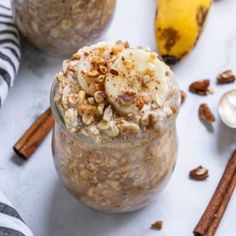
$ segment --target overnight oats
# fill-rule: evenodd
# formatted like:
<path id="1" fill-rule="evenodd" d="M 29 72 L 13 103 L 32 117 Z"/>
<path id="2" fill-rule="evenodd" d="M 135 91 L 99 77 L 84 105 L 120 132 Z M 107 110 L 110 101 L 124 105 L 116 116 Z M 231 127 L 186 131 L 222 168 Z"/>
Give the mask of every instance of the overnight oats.
<path id="1" fill-rule="evenodd" d="M 108 27 L 112 19 L 115 10 L 116 0 L 39 0 L 12 0 L 12 9 L 16 24 L 21 33 L 34 45 L 38 48 L 55 55 L 67 55 L 71 54 L 80 47 L 84 45 L 92 42 L 98 39 L 101 35 Z"/>
<path id="2" fill-rule="evenodd" d="M 55 165 L 65 187 L 80 201 L 93 208 L 108 212 L 124 212 L 136 210 L 146 205 L 155 197 L 157 193 L 167 182 L 174 169 L 176 159 L 177 145 L 175 122 L 178 113 L 180 102 L 180 92 L 170 68 L 158 59 L 158 55 L 145 48 L 131 48 L 127 42 L 119 41 L 113 44 L 103 42 L 88 47 L 84 47 L 74 54 L 70 60 L 64 61 L 62 72 L 58 73 L 51 92 L 51 106 L 53 115 L 56 121 L 53 136 L 53 152 Z"/>

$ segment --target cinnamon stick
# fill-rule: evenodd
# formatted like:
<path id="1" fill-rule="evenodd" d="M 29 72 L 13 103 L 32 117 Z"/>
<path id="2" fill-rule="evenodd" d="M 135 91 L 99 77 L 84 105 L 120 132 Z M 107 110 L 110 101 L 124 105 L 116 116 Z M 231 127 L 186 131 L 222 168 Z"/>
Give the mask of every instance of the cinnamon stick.
<path id="1" fill-rule="evenodd" d="M 235 188 L 236 184 L 236 174 L 234 174 L 233 178 L 226 193 L 221 205 L 220 206 L 215 216 L 214 215 L 214 219 L 208 230 L 208 236 L 212 236 L 216 234 L 215 233 L 223 216 L 230 199 L 231 196 Z"/>
<path id="2" fill-rule="evenodd" d="M 37 148 L 52 128 L 54 124 L 54 120 L 50 108 L 48 108 L 28 129 L 13 147 L 14 150 L 19 156 L 20 157 L 25 160 L 29 159 L 31 155 Z"/>
<path id="3" fill-rule="evenodd" d="M 215 235 L 215 233 L 227 206 L 230 199 L 235 188 L 236 182 L 236 150 L 235 150 L 232 155 L 226 167 L 222 177 L 209 203 L 199 222 L 195 228 L 193 232 L 195 236 L 211 236 Z"/>

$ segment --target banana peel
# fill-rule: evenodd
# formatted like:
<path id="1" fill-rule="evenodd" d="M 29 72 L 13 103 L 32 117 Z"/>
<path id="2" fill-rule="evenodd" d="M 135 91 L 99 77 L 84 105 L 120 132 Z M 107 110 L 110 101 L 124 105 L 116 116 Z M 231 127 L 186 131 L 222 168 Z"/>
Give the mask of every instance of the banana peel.
<path id="1" fill-rule="evenodd" d="M 160 54 L 165 62 L 170 65 L 176 64 L 180 60 L 187 54 L 190 52 L 197 42 L 205 26 L 207 18 L 212 2 L 212 0 L 158 0 L 158 5 L 156 13 L 155 24 L 155 35 L 158 48 Z"/>

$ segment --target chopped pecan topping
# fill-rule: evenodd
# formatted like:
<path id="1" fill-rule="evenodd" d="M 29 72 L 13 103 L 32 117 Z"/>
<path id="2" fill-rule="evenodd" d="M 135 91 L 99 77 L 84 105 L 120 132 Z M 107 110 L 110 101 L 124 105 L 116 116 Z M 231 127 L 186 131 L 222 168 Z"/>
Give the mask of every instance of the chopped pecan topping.
<path id="1" fill-rule="evenodd" d="M 121 51 L 122 50 L 118 47 L 113 47 L 112 50 L 111 54 L 115 56 L 117 56 Z"/>
<path id="2" fill-rule="evenodd" d="M 76 53 L 72 55 L 72 59 L 70 60 L 79 60 L 80 58 L 80 56 Z"/>
<path id="3" fill-rule="evenodd" d="M 86 74 L 87 76 L 92 77 L 98 77 L 100 75 L 98 71 L 96 70 L 91 70 L 93 71 L 88 71 Z"/>
<path id="4" fill-rule="evenodd" d="M 181 104 L 183 104 L 185 102 L 187 94 L 186 96 L 186 93 L 182 90 L 180 91 L 181 99 Z"/>
<path id="5" fill-rule="evenodd" d="M 101 84 L 97 83 L 95 83 L 94 85 L 93 83 L 93 88 L 94 92 L 98 91 L 103 90 L 103 86 Z"/>
<path id="6" fill-rule="evenodd" d="M 86 57 L 90 55 L 89 54 L 88 52 L 84 52 L 84 56 Z"/>
<path id="7" fill-rule="evenodd" d="M 102 58 L 100 57 L 94 57 L 92 60 L 92 64 L 97 65 L 106 65 L 106 61 Z"/>
<path id="8" fill-rule="evenodd" d="M 96 102 L 99 103 L 105 102 L 103 101 L 106 99 L 106 95 L 104 91 L 98 91 L 94 93 L 94 97 Z"/>
<path id="9" fill-rule="evenodd" d="M 208 173 L 208 169 L 205 168 L 201 166 L 198 167 L 194 169 L 189 172 L 189 176 L 191 179 L 198 180 L 198 181 L 207 179 L 209 175 Z"/>
<path id="10" fill-rule="evenodd" d="M 170 75 L 170 71 L 165 71 L 165 76 L 169 77 L 168 76 Z"/>
<path id="11" fill-rule="evenodd" d="M 135 97 L 131 95 L 123 94 L 125 95 L 119 95 L 118 98 L 121 104 L 124 105 L 129 105 L 134 103 L 135 101 Z"/>
<path id="12" fill-rule="evenodd" d="M 113 69 L 112 70 L 111 68 L 110 73 L 116 76 L 120 75 L 119 74 L 118 71 L 117 71 Z"/>
<path id="13" fill-rule="evenodd" d="M 200 105 L 199 108 L 199 115 L 200 119 L 208 123 L 211 123 L 215 121 L 215 117 L 214 115 L 211 111 L 209 107 L 206 103 L 204 103 Z"/>
<path id="14" fill-rule="evenodd" d="M 139 109 L 141 110 L 146 103 L 147 103 L 144 97 L 142 96 L 136 95 L 136 102 Z"/>
<path id="15" fill-rule="evenodd" d="M 78 103 L 81 105 L 85 100 L 86 95 L 85 91 L 81 90 L 80 92 L 79 90 L 78 97 Z"/>
<path id="16" fill-rule="evenodd" d="M 108 122 L 112 120 L 113 112 L 110 104 L 104 111 L 103 118 L 103 120 Z"/>
<path id="17" fill-rule="evenodd" d="M 105 103 L 99 103 L 97 109 L 98 109 L 98 113 L 99 115 L 103 115 L 103 112 L 105 107 Z"/>
<path id="18" fill-rule="evenodd" d="M 124 123 L 118 125 L 118 127 L 121 133 L 126 136 L 134 136 L 138 135 L 140 131 L 140 127 L 136 124 L 135 123 L 131 123 L 124 121 L 126 122 L 122 122 Z"/>
<path id="19" fill-rule="evenodd" d="M 83 113 L 90 114 L 95 114 L 97 111 L 97 107 L 93 105 L 85 104 L 83 104 L 79 106 L 79 110 Z"/>
<path id="20" fill-rule="evenodd" d="M 90 125 L 94 120 L 94 116 L 90 114 L 84 113 L 82 116 L 82 121 L 84 125 Z"/>
<path id="21" fill-rule="evenodd" d="M 130 47 L 129 43 L 130 42 L 126 41 L 124 42 L 124 46 L 126 49 Z"/>
<path id="22" fill-rule="evenodd" d="M 163 221 L 157 221 L 151 225 L 151 228 L 157 230 L 161 230 L 163 227 Z"/>
<path id="23" fill-rule="evenodd" d="M 107 70 L 107 67 L 103 65 L 99 65 L 98 70 L 99 73 L 103 75 L 106 74 Z"/>
<path id="24" fill-rule="evenodd" d="M 210 80 L 206 79 L 207 80 L 201 80 L 193 82 L 189 87 L 189 90 L 193 93 L 200 95 L 207 95 L 209 91 Z"/>
<path id="25" fill-rule="evenodd" d="M 94 97 L 89 97 L 87 100 L 90 105 L 95 105 L 95 101 Z"/>
<path id="26" fill-rule="evenodd" d="M 105 78 L 105 75 L 102 74 L 100 75 L 96 78 L 95 79 L 96 82 L 100 84 L 104 82 Z"/>
<path id="27" fill-rule="evenodd" d="M 125 49 L 126 47 L 126 49 L 130 47 L 129 42 L 127 41 L 118 40 L 117 42 L 116 40 L 116 44 L 119 45 L 124 46 Z"/>
<path id="28" fill-rule="evenodd" d="M 233 83 L 236 79 L 235 75 L 233 74 L 232 70 L 227 70 L 223 72 L 217 76 L 217 82 L 218 84 L 222 84 Z"/>

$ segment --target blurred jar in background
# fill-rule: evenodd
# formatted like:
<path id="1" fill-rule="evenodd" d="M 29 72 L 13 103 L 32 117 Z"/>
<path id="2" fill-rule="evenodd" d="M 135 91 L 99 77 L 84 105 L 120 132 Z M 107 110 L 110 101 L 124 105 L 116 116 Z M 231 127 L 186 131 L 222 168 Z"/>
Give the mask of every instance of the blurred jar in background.
<path id="1" fill-rule="evenodd" d="M 90 43 L 98 39 L 101 34 L 108 26 L 111 21 L 115 7 L 116 0 L 12 0 L 12 5 L 13 13 L 17 25 L 22 34 L 34 45 L 38 48 L 55 55 L 66 55 L 71 54 L 76 51 L 82 46 Z"/>

